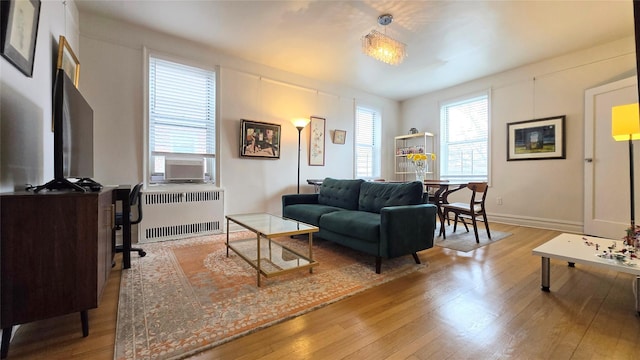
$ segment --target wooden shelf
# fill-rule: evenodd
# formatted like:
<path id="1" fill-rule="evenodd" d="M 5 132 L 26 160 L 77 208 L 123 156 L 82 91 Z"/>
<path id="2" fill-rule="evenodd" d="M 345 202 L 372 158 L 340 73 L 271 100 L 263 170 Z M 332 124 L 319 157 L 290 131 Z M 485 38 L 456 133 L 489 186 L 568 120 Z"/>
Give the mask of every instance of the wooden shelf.
<path id="1" fill-rule="evenodd" d="M 428 132 L 422 132 L 420 133 L 396 136 L 394 139 L 394 149 L 395 153 L 394 160 L 394 173 L 400 177 L 396 180 L 409 180 L 408 174 L 415 174 L 411 161 L 407 159 L 407 154 L 418 153 L 426 154 L 428 158 L 429 169 L 426 173 L 426 177 L 433 179 L 437 177 L 436 171 L 437 165 L 436 161 L 430 160 L 432 154 L 435 154 L 435 134 Z"/>

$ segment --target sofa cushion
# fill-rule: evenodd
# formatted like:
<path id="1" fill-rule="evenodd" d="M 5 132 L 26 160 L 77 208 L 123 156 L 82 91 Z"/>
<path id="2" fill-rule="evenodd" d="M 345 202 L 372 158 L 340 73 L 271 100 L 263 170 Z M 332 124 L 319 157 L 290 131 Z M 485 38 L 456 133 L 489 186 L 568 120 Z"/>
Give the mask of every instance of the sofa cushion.
<path id="1" fill-rule="evenodd" d="M 361 184 L 365 181 L 361 179 L 351 180 L 342 180 L 329 178 L 325 178 L 321 186 L 318 197 L 318 203 L 324 205 L 332 206 L 350 210 L 358 210 L 358 202 Z"/>
<path id="2" fill-rule="evenodd" d="M 345 210 L 337 212 L 328 213 L 320 217 L 320 228 L 325 229 L 329 231 L 369 242 L 380 242 L 380 214 L 351 210 Z"/>
<path id="3" fill-rule="evenodd" d="M 283 217 L 303 222 L 315 226 L 319 226 L 320 217 L 325 214 L 343 210 L 340 208 L 331 206 L 315 204 L 296 204 L 294 205 L 289 205 L 283 208 Z"/>
<path id="4" fill-rule="evenodd" d="M 384 207 L 404 205 L 416 205 L 422 203 L 422 196 L 424 191 L 422 182 L 417 181 L 407 183 L 393 183 L 371 182 L 366 182 L 361 185 L 358 210 L 377 213 Z"/>

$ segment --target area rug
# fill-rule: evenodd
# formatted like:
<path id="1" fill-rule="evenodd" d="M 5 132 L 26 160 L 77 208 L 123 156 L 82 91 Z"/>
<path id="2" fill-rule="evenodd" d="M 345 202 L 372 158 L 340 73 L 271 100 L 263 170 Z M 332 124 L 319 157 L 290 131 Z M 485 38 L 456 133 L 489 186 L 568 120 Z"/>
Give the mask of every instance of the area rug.
<path id="1" fill-rule="evenodd" d="M 313 249 L 314 259 L 320 262 L 311 275 L 307 270 L 295 271 L 278 277 L 262 278 L 261 288 L 256 285 L 256 271 L 241 258 L 232 252 L 227 258 L 225 244 L 226 234 L 149 244 L 145 244 L 146 257 L 133 259 L 131 268 L 122 271 L 114 359 L 180 359 L 337 301 L 370 288 L 425 268 L 426 264 L 416 264 L 411 255 L 383 261 L 381 274 L 375 274 L 375 258 L 320 239 L 314 239 Z M 305 253 L 308 246 L 306 239 L 287 238 L 276 239 L 293 250 Z M 234 239 L 245 238 L 253 234 L 241 232 L 231 234 Z"/>
<path id="2" fill-rule="evenodd" d="M 479 243 L 476 243 L 475 235 L 471 226 L 469 232 L 466 232 L 464 226 L 459 225 L 455 233 L 453 230 L 453 226 L 446 226 L 446 239 L 443 239 L 443 236 L 438 236 L 434 239 L 436 246 L 442 247 L 464 252 L 468 252 L 476 249 L 496 242 L 512 235 L 511 233 L 496 231 L 491 230 L 491 239 L 488 238 L 484 227 L 478 227 L 479 239 Z M 436 235 L 439 234 L 440 229 L 439 224 L 436 229 Z"/>

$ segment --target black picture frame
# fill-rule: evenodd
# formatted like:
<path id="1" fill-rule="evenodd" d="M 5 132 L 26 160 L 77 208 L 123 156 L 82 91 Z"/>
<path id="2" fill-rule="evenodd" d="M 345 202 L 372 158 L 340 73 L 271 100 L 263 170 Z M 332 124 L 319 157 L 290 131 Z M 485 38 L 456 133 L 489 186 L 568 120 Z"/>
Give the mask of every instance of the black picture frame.
<path id="1" fill-rule="evenodd" d="M 526 160 L 561 159 L 566 159 L 565 148 L 565 131 L 564 131 L 566 115 L 558 116 L 515 122 L 507 124 L 507 161 Z"/>
<path id="2" fill-rule="evenodd" d="M 28 77 L 32 77 L 33 71 L 41 1 L 37 0 L 19 1 L 13 0 L 3 1 L 0 2 L 1 29 L 0 27 L 0 54 L 24 74 Z"/>
<path id="3" fill-rule="evenodd" d="M 280 150 L 281 126 L 277 124 L 241 119 L 240 140 L 240 156 L 247 158 L 272 159 L 280 159 Z"/>

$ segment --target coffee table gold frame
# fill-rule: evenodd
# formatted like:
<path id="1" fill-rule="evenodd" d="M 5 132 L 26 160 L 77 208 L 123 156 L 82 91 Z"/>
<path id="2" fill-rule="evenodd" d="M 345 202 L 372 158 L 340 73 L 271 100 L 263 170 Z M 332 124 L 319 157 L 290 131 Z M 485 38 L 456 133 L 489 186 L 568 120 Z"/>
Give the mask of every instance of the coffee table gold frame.
<path id="1" fill-rule="evenodd" d="M 313 233 L 318 232 L 319 228 L 308 224 L 264 213 L 227 215 L 227 234 L 226 245 L 228 258 L 230 249 L 257 270 L 257 285 L 261 286 L 261 274 L 267 278 L 307 268 L 311 274 L 313 271 L 313 267 L 318 265 L 318 262 L 314 261 L 312 248 L 313 242 Z M 273 238 L 285 236 L 301 235 L 308 234 L 308 254 L 304 255 L 278 243 Z M 229 229 L 230 221 L 254 233 L 256 238 L 229 241 Z"/>

